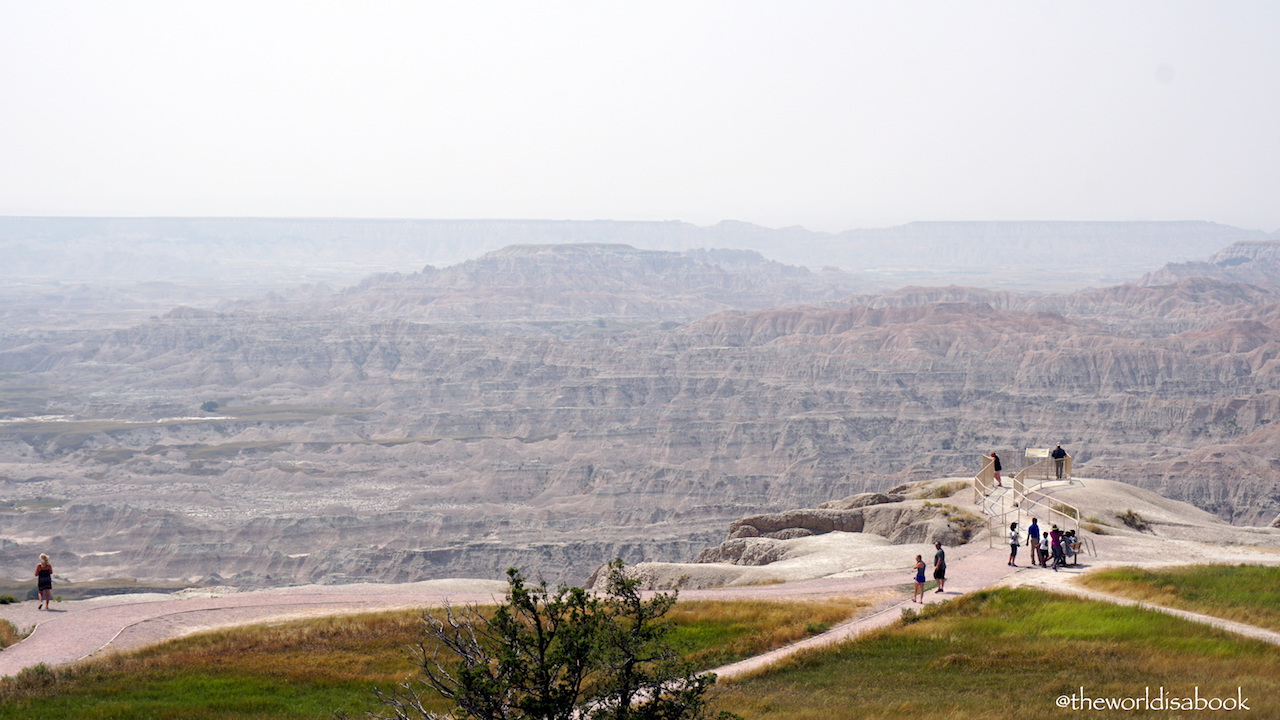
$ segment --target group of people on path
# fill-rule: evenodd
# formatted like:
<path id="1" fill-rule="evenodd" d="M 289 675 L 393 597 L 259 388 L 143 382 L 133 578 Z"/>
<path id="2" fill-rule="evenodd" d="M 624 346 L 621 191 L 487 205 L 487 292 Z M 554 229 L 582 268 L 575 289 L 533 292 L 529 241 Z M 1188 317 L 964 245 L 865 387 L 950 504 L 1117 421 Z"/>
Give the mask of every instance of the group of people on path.
<path id="1" fill-rule="evenodd" d="M 1042 532 L 1037 519 L 1033 517 L 1026 534 L 1026 543 L 1029 547 L 1032 566 L 1051 567 L 1056 571 L 1062 566 L 1077 565 L 1081 544 L 1075 530 L 1062 531 L 1054 524 L 1048 531 Z M 925 592 L 927 566 L 922 554 L 918 554 L 913 565 L 915 588 L 912 601 L 922 603 Z M 946 564 L 941 542 L 935 542 L 935 552 L 933 576 L 937 583 L 936 593 L 944 592 Z M 1010 555 L 1008 561 L 1008 566 L 1017 567 L 1017 553 L 1023 541 L 1016 522 L 1012 522 L 1009 529 Z M 1063 479 L 1067 453 L 1059 443 L 1048 455 L 1053 461 L 1057 479 Z M 995 450 L 989 452 L 993 479 L 997 487 L 1002 487 L 1002 461 Z"/>
<path id="2" fill-rule="evenodd" d="M 1080 541 L 1075 530 L 1061 531 L 1057 525 L 1052 525 L 1050 530 L 1042 532 L 1038 524 L 1038 519 L 1033 517 L 1026 534 L 1026 541 L 1029 550 L 1032 566 L 1038 565 L 1047 568 L 1051 560 L 1053 569 L 1057 571 L 1059 567 L 1069 565 L 1078 565 L 1078 558 L 1081 550 Z M 1008 565 L 1016 567 L 1017 554 L 1021 543 L 1021 538 L 1017 521 L 1010 524 L 1009 535 L 1010 554 Z"/>
<path id="3" fill-rule="evenodd" d="M 935 545 L 935 554 L 933 564 L 933 577 L 937 584 L 936 594 L 944 592 L 946 577 L 946 554 L 939 540 Z M 915 574 L 914 578 L 915 588 L 913 595 L 913 602 L 923 603 L 926 579 L 925 575 L 926 565 L 921 554 L 917 554 L 914 566 Z"/>

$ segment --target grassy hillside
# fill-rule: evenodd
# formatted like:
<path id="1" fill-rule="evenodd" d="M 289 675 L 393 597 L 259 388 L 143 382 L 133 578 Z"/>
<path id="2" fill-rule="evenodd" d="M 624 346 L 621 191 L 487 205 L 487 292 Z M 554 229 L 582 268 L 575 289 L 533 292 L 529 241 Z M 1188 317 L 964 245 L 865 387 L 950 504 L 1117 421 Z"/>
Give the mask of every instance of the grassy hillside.
<path id="1" fill-rule="evenodd" d="M 1037 719 L 1079 717 L 1201 717 L 1201 712 L 1083 710 L 1070 704 L 1081 694 L 1095 702 L 1151 696 L 1218 698 L 1245 697 L 1252 717 L 1280 717 L 1280 648 L 1151 611 L 1024 589 L 1002 589 L 977 593 L 927 608 L 891 627 L 829 649 L 807 653 L 753 677 L 725 684 L 717 690 L 716 708 L 732 710 L 748 720 L 833 720 L 875 718 Z M 0 718 L 72 717 L 90 720 L 241 718 L 329 718 L 335 710 L 356 714 L 375 707 L 371 688 L 396 683 L 412 671 L 405 646 L 418 637 L 419 619 L 414 613 L 393 613 L 229 630 L 171 642 L 142 652 L 101 660 L 66 670 L 34 670 L 0 684 Z M 841 620 L 852 611 L 850 604 L 708 603 L 680 603 L 674 616 L 690 654 L 705 668 L 790 642 Z"/>
<path id="2" fill-rule="evenodd" d="M 400 612 L 237 628 L 180 639 L 131 654 L 106 658 L 65 669 L 31 669 L 10 680 L 0 680 L 0 720 L 37 717 L 89 720 L 162 720 L 330 718 L 336 710 L 356 714 L 376 708 L 373 687 L 394 685 L 412 675 L 409 646 L 420 639 L 421 618 L 417 612 Z M 829 601 L 819 603 L 711 602 L 681 603 L 668 615 L 679 627 L 676 639 L 687 647 L 689 656 L 703 667 L 712 667 L 792 642 L 850 617 L 857 603 Z"/>
<path id="3" fill-rule="evenodd" d="M 1151 570 L 1132 567 L 1113 568 L 1091 573 L 1083 578 L 1084 584 L 1098 590 L 1158 605 L 1214 616 L 1280 631 L 1280 567 L 1259 566 L 1198 565 Z"/>
<path id="4" fill-rule="evenodd" d="M 790 720 L 851 720 L 875 718 L 928 718 L 1008 720 L 1080 717 L 1194 717 L 1199 713 L 1087 710 L 1071 704 L 1082 688 L 1091 702 L 1143 697 L 1148 689 L 1157 698 L 1163 689 L 1172 697 L 1236 698 L 1239 691 L 1246 698 L 1253 717 L 1280 717 L 1280 648 L 1151 611 L 1077 599 L 1026 589 L 1003 589 L 977 593 L 931 607 L 912 620 L 829 650 L 811 653 L 756 677 L 725 686 L 718 703 L 750 720 L 776 718 Z"/>

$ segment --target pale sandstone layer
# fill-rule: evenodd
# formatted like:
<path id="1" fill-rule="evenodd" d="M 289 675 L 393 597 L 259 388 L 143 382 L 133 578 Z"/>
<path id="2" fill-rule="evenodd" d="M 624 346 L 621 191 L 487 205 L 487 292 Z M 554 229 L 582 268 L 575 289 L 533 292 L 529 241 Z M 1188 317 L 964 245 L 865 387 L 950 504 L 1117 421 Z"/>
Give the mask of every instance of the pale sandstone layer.
<path id="1" fill-rule="evenodd" d="M 954 479 L 906 484 L 900 488 L 904 494 L 876 506 L 884 516 L 901 520 L 856 531 L 845 531 L 832 524 L 833 513 L 848 512 L 823 508 L 801 509 L 733 522 L 728 528 L 728 537 L 720 546 L 704 551 L 694 563 L 643 563 L 632 568 L 633 574 L 653 589 L 732 587 L 796 581 L 822 577 L 854 577 L 887 570 L 902 570 L 905 584 L 917 553 L 931 563 L 935 541 L 951 552 L 977 547 L 1007 547 L 1008 526 L 984 515 L 970 486 L 962 486 Z M 1082 518 L 1080 533 L 1088 547 L 1079 563 L 1093 569 L 1121 565 L 1149 567 L 1203 563 L 1280 564 L 1280 528 L 1235 527 L 1198 508 L 1125 483 L 1096 479 L 1079 479 L 1070 485 L 1055 483 L 1048 491 L 1050 505 L 1066 503 L 1079 511 Z M 756 524 L 795 528 L 827 527 L 832 529 L 795 536 L 750 537 L 751 552 L 742 553 L 741 527 Z M 1029 565 L 1025 536 L 1033 515 L 1014 511 L 1003 520 L 1017 523 L 1023 543 L 1019 553 L 1019 564 Z M 950 518 L 983 516 L 980 527 L 971 528 Z M 1046 532 L 1056 525 L 1041 508 L 1037 511 L 1040 527 Z M 1128 526 L 1122 516 L 1142 520 L 1142 530 Z M 935 488 L 957 490 L 947 498 L 937 498 Z M 1056 518 L 1064 531 L 1076 525 Z"/>

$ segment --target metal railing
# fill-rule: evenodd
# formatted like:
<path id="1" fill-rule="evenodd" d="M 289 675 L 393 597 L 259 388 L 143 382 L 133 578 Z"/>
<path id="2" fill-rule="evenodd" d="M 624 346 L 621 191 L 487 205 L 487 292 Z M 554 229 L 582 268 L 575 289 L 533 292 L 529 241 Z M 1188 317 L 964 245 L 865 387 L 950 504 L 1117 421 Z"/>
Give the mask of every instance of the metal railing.
<path id="1" fill-rule="evenodd" d="M 1044 483 L 1057 479 L 1054 458 L 1046 458 L 1019 470 L 1013 484 L 1018 506 L 1025 513 L 1038 517 L 1042 515 L 1052 524 L 1058 524 L 1065 529 L 1069 523 L 1079 536 L 1080 512 L 1078 507 L 1057 499 L 1050 505 L 1050 497 L 1043 489 Z M 1070 478 L 1070 456 L 1065 460 L 1064 479 Z M 1062 518 L 1061 523 L 1054 523 L 1054 515 Z M 1037 507 L 1042 509 L 1037 514 L 1030 511 Z"/>
<path id="2" fill-rule="evenodd" d="M 994 460 L 984 455 L 982 468 L 974 477 L 974 501 L 989 517 L 989 547 L 994 547 L 995 537 L 1005 537 L 1011 516 L 1022 526 L 1022 516 L 1043 518 L 1051 525 L 1058 525 L 1062 530 L 1072 529 L 1090 555 L 1097 557 L 1094 541 L 1080 534 L 1081 511 L 1076 506 L 1053 498 L 1043 489 L 1046 482 L 1058 480 L 1055 459 L 1046 458 L 1023 468 L 1013 478 L 1006 491 L 993 501 L 987 499 L 999 488 L 994 481 Z M 1063 479 L 1070 479 L 1071 459 L 1064 458 Z"/>
<path id="3" fill-rule="evenodd" d="M 994 547 L 994 538 L 1002 536 L 1003 531 L 999 528 L 1007 527 L 1010 514 L 1017 516 L 1018 503 L 1010 504 L 1006 502 L 1008 492 L 1002 493 L 993 501 L 987 500 L 1000 486 L 995 485 L 994 470 L 994 460 L 988 456 L 983 456 L 984 463 L 982 468 L 974 478 L 974 501 L 988 517 L 989 531 L 988 535 L 989 547 Z"/>
<path id="4" fill-rule="evenodd" d="M 1056 480 L 1066 480 L 1073 483 L 1072 476 L 1073 459 L 1069 454 L 1061 458 L 1062 468 L 1061 472 L 1058 471 L 1058 460 L 1048 456 L 1047 451 L 1041 450 L 1033 451 L 1028 449 L 1028 457 L 1034 457 L 1033 453 L 1046 453 L 1037 462 L 1026 466 L 1018 473 L 1018 477 L 1038 479 L 1043 481 Z"/>
<path id="5" fill-rule="evenodd" d="M 988 457 L 984 456 L 985 463 L 974 479 L 974 500 L 975 504 L 981 504 L 982 498 L 989 494 L 995 489 L 994 476 L 994 460 Z"/>

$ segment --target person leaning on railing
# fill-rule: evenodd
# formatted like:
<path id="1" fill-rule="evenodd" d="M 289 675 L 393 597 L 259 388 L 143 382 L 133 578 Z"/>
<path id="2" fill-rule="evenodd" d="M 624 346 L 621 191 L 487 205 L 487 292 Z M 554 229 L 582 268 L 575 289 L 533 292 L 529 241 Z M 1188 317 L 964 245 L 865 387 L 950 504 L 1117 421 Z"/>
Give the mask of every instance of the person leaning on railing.
<path id="1" fill-rule="evenodd" d="M 1062 447 L 1060 442 L 1050 454 L 1054 462 L 1055 473 L 1058 480 L 1062 480 L 1064 475 L 1065 459 L 1067 455 L 1066 451 Z"/>

